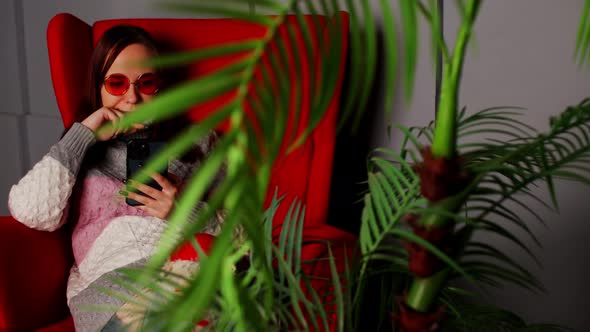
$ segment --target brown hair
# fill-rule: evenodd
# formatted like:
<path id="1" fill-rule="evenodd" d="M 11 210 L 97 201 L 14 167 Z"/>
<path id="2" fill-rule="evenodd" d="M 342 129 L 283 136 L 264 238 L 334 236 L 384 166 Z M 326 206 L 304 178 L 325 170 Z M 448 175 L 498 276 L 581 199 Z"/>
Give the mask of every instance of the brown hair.
<path id="1" fill-rule="evenodd" d="M 103 106 L 100 93 L 104 78 L 107 72 L 119 54 L 128 46 L 134 44 L 140 44 L 148 48 L 156 55 L 158 54 L 158 49 L 155 42 L 149 33 L 143 29 L 132 25 L 118 25 L 109 29 L 102 35 L 93 52 L 89 69 L 87 91 L 88 107 L 79 114 L 77 119 L 81 121 L 93 112 Z"/>
<path id="2" fill-rule="evenodd" d="M 136 26 L 125 24 L 121 24 L 112 27 L 103 33 L 94 50 L 91 59 L 88 75 L 86 100 L 85 107 L 79 111 L 76 117 L 76 122 L 81 122 L 93 112 L 102 107 L 101 90 L 104 78 L 107 72 L 119 54 L 128 46 L 134 44 L 140 44 L 151 50 L 154 55 L 158 55 L 160 47 L 149 33 L 145 30 Z M 167 141 L 173 133 L 178 133 L 181 129 L 187 125 L 189 121 L 183 115 L 163 122 L 154 126 L 157 136 Z M 167 73 L 160 71 L 157 73 L 163 81 L 163 88 L 170 83 L 166 76 Z"/>

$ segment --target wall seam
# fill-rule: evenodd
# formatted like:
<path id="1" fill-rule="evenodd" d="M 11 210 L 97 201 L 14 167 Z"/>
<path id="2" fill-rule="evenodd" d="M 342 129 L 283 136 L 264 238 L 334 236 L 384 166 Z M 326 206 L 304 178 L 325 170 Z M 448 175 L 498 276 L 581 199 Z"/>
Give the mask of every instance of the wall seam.
<path id="1" fill-rule="evenodd" d="M 30 155 L 28 131 L 27 116 L 30 115 L 30 107 L 28 85 L 28 73 L 25 42 L 23 6 L 22 1 L 15 0 L 14 3 L 14 9 L 16 28 L 17 56 L 17 62 L 20 79 L 22 113 L 17 116 L 17 122 L 20 141 L 20 163 L 21 177 L 30 167 Z"/>
<path id="2" fill-rule="evenodd" d="M 435 85 L 435 120 L 438 113 L 438 109 L 439 105 L 441 88 L 442 76 L 443 65 L 442 58 L 442 52 L 440 48 L 437 48 L 436 57 L 436 62 Z M 437 0 L 437 6 L 436 10 L 438 11 L 439 18 L 439 30 L 444 40 L 444 15 L 443 0 Z"/>
<path id="3" fill-rule="evenodd" d="M 41 114 L 23 114 L 10 112 L 0 111 L 0 116 L 4 116 L 21 117 L 36 117 L 46 119 L 62 119 L 58 116 L 49 115 Z"/>

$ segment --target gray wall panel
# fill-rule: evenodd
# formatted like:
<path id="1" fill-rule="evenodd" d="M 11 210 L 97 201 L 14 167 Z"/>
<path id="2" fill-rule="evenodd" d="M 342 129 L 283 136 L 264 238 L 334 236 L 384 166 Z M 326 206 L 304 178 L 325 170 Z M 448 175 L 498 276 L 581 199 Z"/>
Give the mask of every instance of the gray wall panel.
<path id="1" fill-rule="evenodd" d="M 8 0 L 4 2 L 3 9 L 0 13 L 0 41 L 2 46 L 0 49 L 0 62 L 3 74 L 3 78 L 0 82 L 0 94 L 2 101 L 0 108 L 0 113 L 21 114 L 24 112 L 22 105 L 21 85 L 22 81 L 20 76 L 19 67 L 18 51 L 17 26 L 15 15 L 15 0 Z"/>
<path id="2" fill-rule="evenodd" d="M 0 139 L 2 142 L 0 145 L 0 154 L 2 161 L 0 164 L 0 170 L 1 174 L 0 179 L 0 215 L 4 216 L 9 214 L 7 205 L 8 195 L 11 186 L 17 182 L 23 174 L 22 175 L 21 157 L 19 147 L 19 137 L 18 120 L 15 116 L 9 115 L 0 115 Z"/>
<path id="3" fill-rule="evenodd" d="M 48 152 L 50 147 L 59 140 L 60 137 L 63 130 L 63 127 L 61 119 L 57 117 L 29 116 L 27 119 L 28 134 L 30 155 L 29 155 L 31 162 L 31 167 L 36 163 Z"/>
<path id="4" fill-rule="evenodd" d="M 398 77 L 395 95 L 394 108 L 385 112 L 383 102 L 383 90 L 379 96 L 378 108 L 372 130 L 372 146 L 387 146 L 393 149 L 397 149 L 403 137 L 397 129 L 390 130 L 391 138 L 387 133 L 387 127 L 392 123 L 400 123 L 410 126 L 421 126 L 427 124 L 433 117 L 435 106 L 435 76 L 431 62 L 431 47 L 428 32 L 430 28 L 424 21 L 419 20 L 419 32 L 414 89 L 412 100 L 407 103 L 404 99 L 404 92 L 401 86 L 402 78 Z M 374 15 L 380 15 L 381 6 L 378 0 L 371 0 Z M 399 55 L 398 60 L 398 71 L 404 73 L 403 56 Z M 395 13 L 399 13 L 399 6 L 397 1 L 392 1 L 392 7 Z M 380 81 L 376 88 L 382 89 L 383 77 L 379 77 Z M 398 32 L 401 30 L 401 19 L 397 17 Z M 377 75 L 383 75 L 384 70 L 377 70 Z M 398 44 L 399 49 L 403 49 L 403 44 Z M 398 39 L 403 40 L 401 34 Z M 382 59 L 385 65 L 386 60 Z"/>

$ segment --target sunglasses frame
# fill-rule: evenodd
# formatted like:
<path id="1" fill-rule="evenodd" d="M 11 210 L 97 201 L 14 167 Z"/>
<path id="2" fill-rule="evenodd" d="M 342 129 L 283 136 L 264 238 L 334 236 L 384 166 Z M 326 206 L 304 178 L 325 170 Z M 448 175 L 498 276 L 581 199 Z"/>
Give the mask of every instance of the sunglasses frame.
<path id="1" fill-rule="evenodd" d="M 129 88 L 133 85 L 138 88 L 138 91 L 143 94 L 148 95 L 154 95 L 159 91 L 160 87 L 160 80 L 157 74 L 153 72 L 146 72 L 141 74 L 140 74 L 134 82 L 130 82 L 132 81 L 126 75 L 119 73 L 113 73 L 108 76 L 104 79 L 102 84 L 107 92 L 108 93 L 112 95 L 117 97 L 125 95 L 129 90 Z M 119 75 L 123 76 L 127 80 L 128 84 L 125 90 L 125 91 L 120 94 L 114 94 L 108 89 L 106 83 L 108 82 L 106 81 L 114 75 Z M 150 74 L 154 75 L 158 85 L 156 89 L 152 94 L 148 94 L 143 92 L 139 89 L 138 84 L 140 80 L 143 76 L 148 74 Z"/>

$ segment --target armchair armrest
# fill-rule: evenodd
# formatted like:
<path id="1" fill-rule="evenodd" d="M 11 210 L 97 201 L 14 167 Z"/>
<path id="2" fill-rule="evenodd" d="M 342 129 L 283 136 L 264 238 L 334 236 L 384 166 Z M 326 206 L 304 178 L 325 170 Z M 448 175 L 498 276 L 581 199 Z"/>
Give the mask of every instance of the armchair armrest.
<path id="1" fill-rule="evenodd" d="M 324 224 L 303 228 L 303 243 L 301 252 L 302 266 L 302 272 L 309 277 L 310 285 L 319 295 L 323 297 L 324 308 L 327 312 L 331 313 L 328 318 L 329 324 L 328 331 L 336 331 L 337 327 L 337 318 L 334 306 L 333 284 L 332 281 L 333 275 L 329 257 L 331 252 L 335 264 L 337 273 L 340 277 L 340 281 L 343 287 L 346 287 L 346 281 L 342 275 L 346 270 L 346 265 L 352 268 L 354 263 L 356 246 L 358 241 L 357 236 L 334 227 Z M 309 290 L 303 285 L 306 296 L 310 297 Z"/>
<path id="2" fill-rule="evenodd" d="M 66 284 L 72 262 L 72 258 L 69 234 L 65 228 L 52 232 L 44 232 L 31 229 L 23 225 L 11 217 L 1 216 L 0 221 L 0 330 L 33 330 L 45 326 L 63 319 L 69 315 L 69 310 L 66 303 Z"/>
<path id="3" fill-rule="evenodd" d="M 331 226 L 323 224 L 310 227 L 304 227 L 303 232 L 303 242 L 301 254 L 303 272 L 307 275 L 315 278 L 311 282 L 313 287 L 318 291 L 324 286 L 330 283 L 326 280 L 320 279 L 332 279 L 332 272 L 330 266 L 329 255 L 331 250 L 338 273 L 344 273 L 346 260 L 351 266 L 354 256 L 354 252 L 358 239 L 355 235 Z"/>

